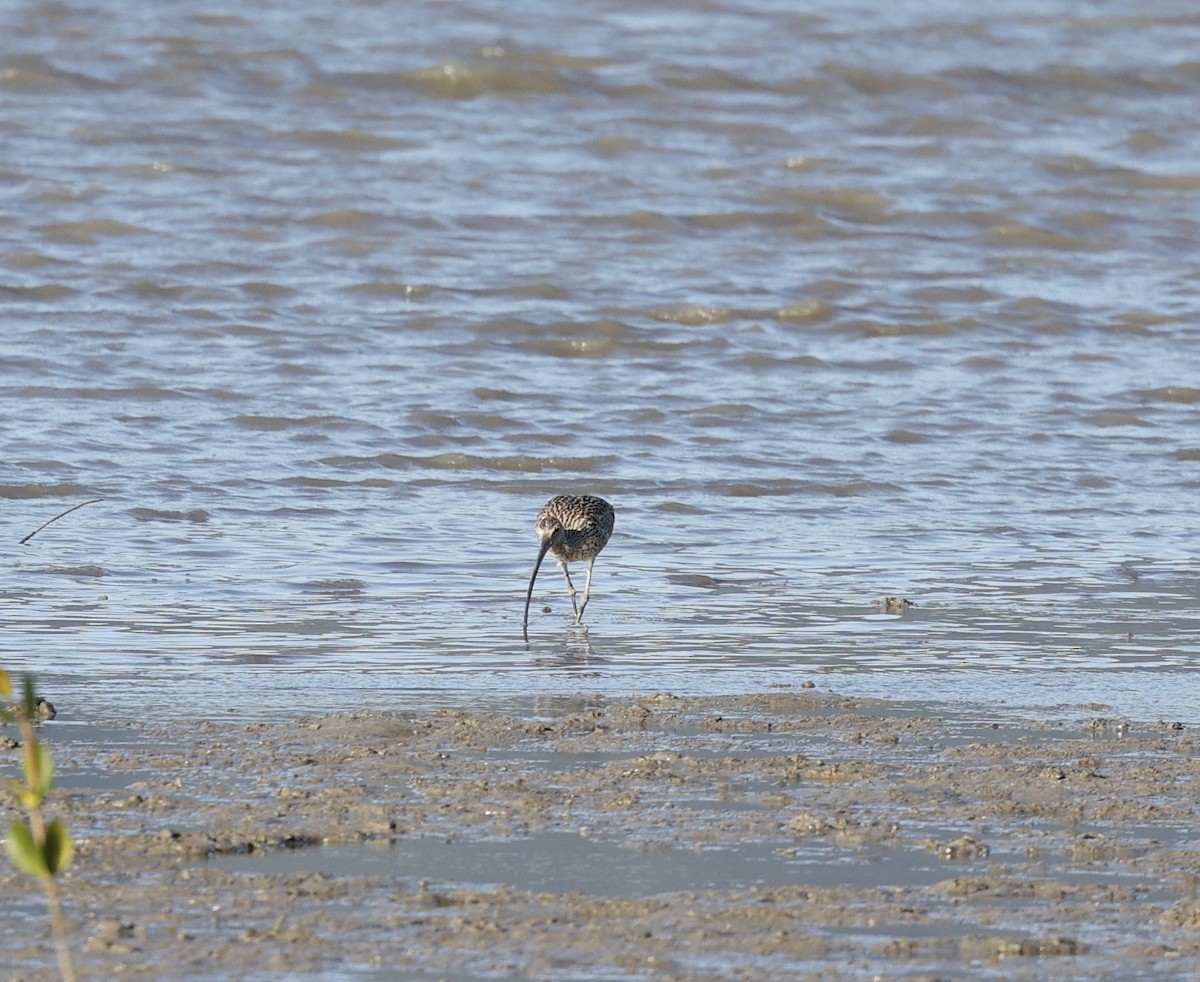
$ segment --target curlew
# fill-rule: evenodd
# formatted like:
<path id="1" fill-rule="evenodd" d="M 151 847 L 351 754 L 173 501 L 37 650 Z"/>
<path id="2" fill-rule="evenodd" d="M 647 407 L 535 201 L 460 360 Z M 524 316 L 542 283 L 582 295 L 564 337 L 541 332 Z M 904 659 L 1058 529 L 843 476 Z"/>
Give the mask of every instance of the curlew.
<path id="1" fill-rule="evenodd" d="M 528 617 L 533 588 L 541 563 L 548 551 L 553 555 L 563 570 L 575 615 L 575 623 L 580 624 L 589 598 L 593 567 L 596 556 L 605 547 L 613 530 L 615 515 L 613 507 L 602 498 L 590 495 L 561 495 L 551 499 L 536 517 L 535 530 L 541 546 L 529 582 L 523 624 L 524 635 L 528 640 Z M 583 560 L 588 564 L 582 602 L 576 603 L 577 592 L 569 575 L 568 562 Z"/>

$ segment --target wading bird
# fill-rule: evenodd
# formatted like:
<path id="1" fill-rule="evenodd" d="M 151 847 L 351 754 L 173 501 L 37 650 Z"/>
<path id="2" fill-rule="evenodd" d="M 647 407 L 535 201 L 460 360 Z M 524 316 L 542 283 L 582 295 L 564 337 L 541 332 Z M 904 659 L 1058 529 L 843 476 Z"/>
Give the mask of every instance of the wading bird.
<path id="1" fill-rule="evenodd" d="M 551 499 L 539 513 L 535 522 L 535 530 L 540 542 L 539 553 L 529 582 L 523 624 L 524 637 L 528 640 L 528 616 L 534 583 L 544 556 L 550 551 L 563 570 L 575 615 L 575 623 L 580 623 L 589 598 L 593 567 L 596 556 L 605 547 L 613 531 L 615 516 L 614 508 L 602 498 L 590 495 L 561 495 Z M 582 601 L 576 604 L 577 592 L 571 580 L 567 563 L 587 560 L 587 576 Z"/>

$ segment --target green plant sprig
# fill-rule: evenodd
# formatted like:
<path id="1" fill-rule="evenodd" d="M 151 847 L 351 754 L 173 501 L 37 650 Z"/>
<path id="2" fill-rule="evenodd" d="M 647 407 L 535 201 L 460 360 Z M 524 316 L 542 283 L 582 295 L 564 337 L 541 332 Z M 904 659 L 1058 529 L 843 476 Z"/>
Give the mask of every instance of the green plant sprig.
<path id="1" fill-rule="evenodd" d="M 12 819 L 4 845 L 9 856 L 17 867 L 40 881 L 47 900 L 61 977 L 66 982 L 76 982 L 56 875 L 70 863 L 74 853 L 74 841 L 61 819 L 46 822 L 43 806 L 53 786 L 55 773 L 54 762 L 49 748 L 39 740 L 33 723 L 38 709 L 32 676 L 24 674 L 21 702 L 10 710 L 0 706 L 0 722 L 16 724 L 21 737 L 23 769 L 22 778 L 8 780 L 8 784 L 28 816 L 28 821 Z M 0 668 L 0 697 L 11 698 L 13 690 L 10 674 Z"/>

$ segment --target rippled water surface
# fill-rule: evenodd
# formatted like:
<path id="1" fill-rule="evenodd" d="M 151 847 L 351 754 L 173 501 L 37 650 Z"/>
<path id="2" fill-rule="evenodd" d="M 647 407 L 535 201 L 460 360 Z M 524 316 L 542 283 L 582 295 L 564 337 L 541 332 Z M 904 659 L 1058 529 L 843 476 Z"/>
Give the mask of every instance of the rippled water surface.
<path id="1" fill-rule="evenodd" d="M 1200 654 L 1200 351 L 1197 250 L 1200 182 L 1200 14 L 1192 3 L 1009 3 L 996 10 L 938 3 L 604 2 L 124 3 L 15 3 L 0 13 L 0 562 L 0 660 L 35 672 L 71 716 L 301 713 L 354 706 L 474 705 L 567 690 L 725 692 L 812 681 L 852 694 L 1049 707 L 1098 702 L 1137 716 L 1200 719 L 1194 669 Z M 587 630 L 569 627 L 563 581 L 551 565 L 539 578 L 528 646 L 521 640 L 522 597 L 536 549 L 531 520 L 551 493 L 601 493 L 617 506 L 617 533 L 598 562 Z M 17 540 L 69 505 L 99 497 L 30 540 Z M 879 612 L 884 595 L 916 603 L 902 617 Z"/>

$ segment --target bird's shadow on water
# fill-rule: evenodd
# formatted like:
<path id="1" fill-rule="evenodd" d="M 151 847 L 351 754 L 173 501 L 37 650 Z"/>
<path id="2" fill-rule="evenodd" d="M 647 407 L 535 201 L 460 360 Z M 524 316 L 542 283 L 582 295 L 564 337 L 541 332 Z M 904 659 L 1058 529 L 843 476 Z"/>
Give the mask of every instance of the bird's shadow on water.
<path id="1" fill-rule="evenodd" d="M 532 657 L 532 665 L 561 669 L 581 670 L 605 664 L 607 660 L 597 649 L 590 636 L 587 625 L 571 625 L 560 638 L 554 641 L 549 635 L 541 639 L 531 636 L 525 643 L 525 647 Z"/>

